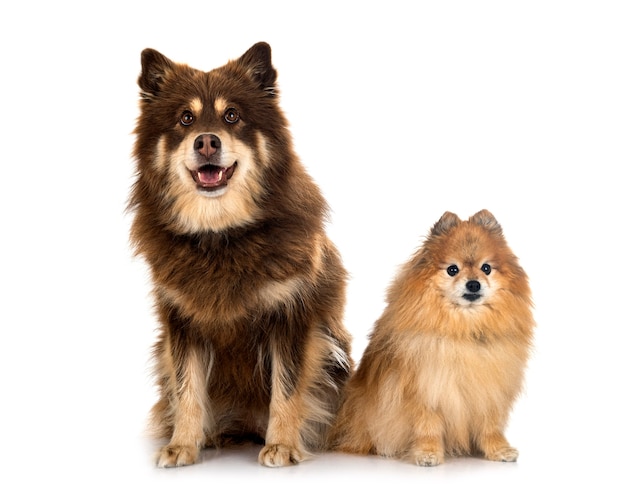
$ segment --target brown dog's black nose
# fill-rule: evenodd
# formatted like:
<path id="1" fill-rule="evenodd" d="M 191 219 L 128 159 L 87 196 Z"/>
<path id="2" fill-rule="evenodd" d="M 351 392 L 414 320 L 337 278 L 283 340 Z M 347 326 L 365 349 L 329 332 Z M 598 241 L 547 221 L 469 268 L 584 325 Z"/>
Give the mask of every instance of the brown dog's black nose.
<path id="1" fill-rule="evenodd" d="M 471 280 L 466 283 L 466 287 L 471 293 L 475 293 L 479 291 L 481 287 L 480 282 L 479 282 L 475 280 Z"/>
<path id="2" fill-rule="evenodd" d="M 216 154 L 221 147 L 221 142 L 218 136 L 211 134 L 202 134 L 197 137 L 194 142 L 194 149 L 196 151 L 207 159 L 209 159 L 212 155 Z"/>

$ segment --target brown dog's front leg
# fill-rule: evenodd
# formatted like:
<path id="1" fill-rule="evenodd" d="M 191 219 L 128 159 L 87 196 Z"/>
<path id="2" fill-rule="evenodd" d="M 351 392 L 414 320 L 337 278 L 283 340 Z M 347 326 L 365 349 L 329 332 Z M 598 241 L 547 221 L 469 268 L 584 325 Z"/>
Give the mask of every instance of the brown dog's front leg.
<path id="1" fill-rule="evenodd" d="M 178 364 L 179 367 L 172 376 L 171 380 L 175 386 L 172 392 L 173 397 L 171 403 L 174 420 L 173 432 L 169 443 L 158 452 L 157 463 L 158 467 L 171 467 L 189 465 L 197 461 L 200 449 L 204 443 L 208 420 L 207 411 L 208 407 L 206 385 L 207 366 L 198 350 L 192 347 L 188 347 Z"/>

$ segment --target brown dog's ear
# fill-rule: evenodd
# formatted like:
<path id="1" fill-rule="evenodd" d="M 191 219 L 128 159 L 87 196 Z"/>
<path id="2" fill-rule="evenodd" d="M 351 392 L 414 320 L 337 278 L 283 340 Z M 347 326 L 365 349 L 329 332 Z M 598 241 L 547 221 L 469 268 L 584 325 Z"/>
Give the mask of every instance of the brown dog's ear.
<path id="1" fill-rule="evenodd" d="M 492 213 L 485 209 L 483 209 L 470 217 L 469 221 L 474 224 L 480 225 L 491 231 L 501 234 L 502 233 L 502 229 L 500 225 Z"/>
<path id="2" fill-rule="evenodd" d="M 162 84 L 166 76 L 167 72 L 173 70 L 175 63 L 154 49 L 147 48 L 142 51 L 141 56 L 142 71 L 138 79 L 138 83 L 142 91 L 142 98 L 149 99 L 158 95 Z"/>
<path id="3" fill-rule="evenodd" d="M 435 236 L 443 234 L 447 232 L 452 228 L 458 225 L 461 221 L 459 217 L 456 214 L 446 211 L 441 217 L 437 223 L 432 227 L 431 231 L 431 235 Z"/>
<path id="4" fill-rule="evenodd" d="M 261 88 L 271 95 L 275 95 L 276 91 L 275 87 L 277 75 L 277 71 L 273 67 L 271 61 L 271 46 L 265 42 L 258 42 L 249 49 L 236 61 L 246 68 L 252 79 L 258 83 Z"/>

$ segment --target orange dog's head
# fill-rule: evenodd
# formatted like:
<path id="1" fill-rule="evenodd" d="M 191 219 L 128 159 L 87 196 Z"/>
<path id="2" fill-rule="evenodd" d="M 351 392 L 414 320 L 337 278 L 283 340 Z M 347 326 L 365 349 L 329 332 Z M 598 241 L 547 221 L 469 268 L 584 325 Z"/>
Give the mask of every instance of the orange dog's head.
<path id="1" fill-rule="evenodd" d="M 501 226 L 489 211 L 482 210 L 463 222 L 456 214 L 446 212 L 432 228 L 423 245 L 405 266 L 401 275 L 402 279 L 396 281 L 389 290 L 389 302 L 397 304 L 402 311 L 398 318 L 404 319 L 407 326 L 422 323 L 420 330 L 435 330 L 441 333 L 484 335 L 490 332 L 507 330 L 510 322 L 532 323 L 531 312 L 532 300 L 527 276 L 505 239 Z"/>
<path id="2" fill-rule="evenodd" d="M 425 248 L 432 268 L 437 270 L 433 278 L 434 282 L 442 297 L 452 306 L 471 309 L 494 306 L 502 297 L 500 292 L 520 296 L 527 296 L 529 291 L 527 278 L 517 259 L 508 246 L 500 225 L 489 211 L 482 210 L 463 222 L 457 215 L 446 212 L 433 227 Z"/>

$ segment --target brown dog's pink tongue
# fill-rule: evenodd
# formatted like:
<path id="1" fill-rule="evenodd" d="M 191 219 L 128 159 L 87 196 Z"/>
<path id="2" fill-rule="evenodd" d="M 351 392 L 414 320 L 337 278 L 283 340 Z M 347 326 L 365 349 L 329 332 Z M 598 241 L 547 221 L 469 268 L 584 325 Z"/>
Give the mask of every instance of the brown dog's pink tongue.
<path id="1" fill-rule="evenodd" d="M 201 184 L 206 185 L 216 185 L 222 182 L 223 177 L 224 173 L 224 169 L 202 169 L 198 171 L 198 178 Z"/>

